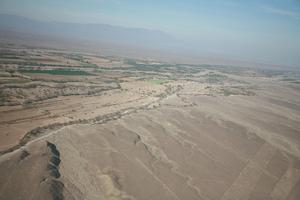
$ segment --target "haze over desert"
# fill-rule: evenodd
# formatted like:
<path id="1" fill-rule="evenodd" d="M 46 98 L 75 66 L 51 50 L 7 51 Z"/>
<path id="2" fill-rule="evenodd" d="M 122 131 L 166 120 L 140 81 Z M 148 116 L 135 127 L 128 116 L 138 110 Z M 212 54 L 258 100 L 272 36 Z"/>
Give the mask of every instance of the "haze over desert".
<path id="1" fill-rule="evenodd" d="M 239 1 L 216 0 L 202 1 L 155 0 L 151 1 L 135 0 L 63 0 L 41 1 L 1 0 L 0 5 L 0 200 L 300 200 L 300 39 L 299 35 L 300 5 L 298 1 L 269 0 Z"/>

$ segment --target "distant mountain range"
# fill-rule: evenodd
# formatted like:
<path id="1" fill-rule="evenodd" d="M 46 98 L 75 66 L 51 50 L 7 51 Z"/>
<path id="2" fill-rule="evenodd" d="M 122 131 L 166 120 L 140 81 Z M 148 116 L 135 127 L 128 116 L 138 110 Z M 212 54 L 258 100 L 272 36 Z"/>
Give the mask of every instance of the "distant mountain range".
<path id="1" fill-rule="evenodd" d="M 109 42 L 117 44 L 127 45 L 131 45 L 143 47 L 154 47 L 158 45 L 160 48 L 164 46 L 169 46 L 176 40 L 170 35 L 161 31 L 138 28 L 129 28 L 104 24 L 91 24 L 75 23 L 53 22 L 35 20 L 23 17 L 12 15 L 4 14 L 0 14 L 0 30 L 5 31 L 11 31 L 34 34 L 58 37 L 72 39 L 77 39 L 101 42 Z"/>
<path id="2" fill-rule="evenodd" d="M 169 61 L 192 63 L 198 63 L 215 64 L 230 65 L 264 67 L 269 66 L 273 67 L 279 65 L 267 64 L 262 64 L 259 62 L 246 61 L 237 59 L 230 56 L 206 53 L 207 45 L 203 44 L 199 44 L 178 40 L 171 35 L 162 31 L 138 28 L 130 28 L 105 24 L 77 23 L 55 22 L 36 20 L 20 16 L 5 14 L 0 14 L 0 43 L 16 43 L 26 45 L 66 49 L 94 51 L 112 55 L 124 56 L 142 58 L 150 58 Z"/>

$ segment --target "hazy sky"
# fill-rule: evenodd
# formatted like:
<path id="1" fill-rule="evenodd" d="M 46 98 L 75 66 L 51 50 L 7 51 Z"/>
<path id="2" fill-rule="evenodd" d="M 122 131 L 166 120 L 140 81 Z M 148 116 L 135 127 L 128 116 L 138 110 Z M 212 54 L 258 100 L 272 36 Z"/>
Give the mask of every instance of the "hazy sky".
<path id="1" fill-rule="evenodd" d="M 206 1 L 196 0 L 97 0 L 0 0 L 0 12 L 19 15 L 42 20 L 75 22 L 90 23 L 104 23 L 129 27 L 136 27 L 161 30 L 166 32 L 181 40 L 183 40 L 194 48 L 198 48 L 199 50 L 222 55 L 228 55 L 235 56 L 239 59 L 244 59 L 294 65 L 300 66 L 300 0 L 254 0 L 250 1 L 218 0 L 208 0 Z"/>

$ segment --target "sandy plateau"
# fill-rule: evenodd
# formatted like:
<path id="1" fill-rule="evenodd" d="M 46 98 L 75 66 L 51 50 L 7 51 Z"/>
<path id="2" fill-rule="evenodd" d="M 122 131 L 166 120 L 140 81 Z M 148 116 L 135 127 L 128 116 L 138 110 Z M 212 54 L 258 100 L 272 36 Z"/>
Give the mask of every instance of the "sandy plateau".
<path id="1" fill-rule="evenodd" d="M 0 111 L 0 199 L 52 199 L 97 200 L 102 199 L 171 200 L 296 200 L 300 199 L 300 73 L 274 69 L 254 69 L 242 67 L 164 63 L 159 61 L 100 56 L 92 54 L 4 45 L 1 50 L 0 97 L 1 102 Z"/>

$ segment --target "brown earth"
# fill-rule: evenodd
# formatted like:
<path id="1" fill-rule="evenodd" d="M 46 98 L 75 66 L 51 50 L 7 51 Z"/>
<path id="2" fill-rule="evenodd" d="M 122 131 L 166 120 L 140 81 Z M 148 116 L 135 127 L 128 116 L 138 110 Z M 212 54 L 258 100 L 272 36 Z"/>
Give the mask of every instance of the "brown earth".
<path id="1" fill-rule="evenodd" d="M 114 77 L 120 87 L 90 95 L 59 96 L 51 99 L 33 101 L 32 105 L 0 106 L 0 142 L 2 154 L 0 158 L 0 199 L 154 199 L 255 200 L 300 200 L 300 101 L 299 84 L 282 79 L 287 76 L 292 80 L 296 74 L 290 74 L 258 71 L 217 67 L 162 66 L 140 61 L 134 68 L 126 67 L 125 73 L 122 69 L 112 70 L 105 69 L 104 75 L 97 75 L 99 79 Z M 76 80 L 83 84 L 89 82 L 81 78 Z"/>

